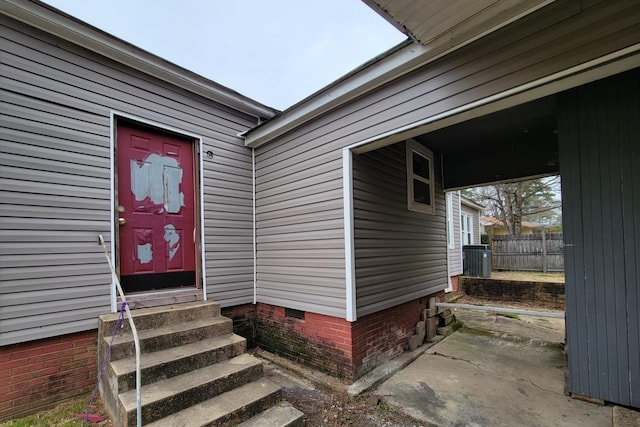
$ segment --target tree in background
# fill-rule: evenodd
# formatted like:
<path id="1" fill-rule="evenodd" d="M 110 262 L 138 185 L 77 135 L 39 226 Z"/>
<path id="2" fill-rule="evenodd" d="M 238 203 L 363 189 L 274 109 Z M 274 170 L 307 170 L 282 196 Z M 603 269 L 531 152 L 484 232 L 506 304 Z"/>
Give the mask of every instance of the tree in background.
<path id="1" fill-rule="evenodd" d="M 462 191 L 465 196 L 485 206 L 485 214 L 501 220 L 511 235 L 521 235 L 522 220 L 539 223 L 546 227 L 558 227 L 561 221 L 560 176 L 555 176 L 525 181 L 498 184 L 484 187 L 479 187 Z"/>

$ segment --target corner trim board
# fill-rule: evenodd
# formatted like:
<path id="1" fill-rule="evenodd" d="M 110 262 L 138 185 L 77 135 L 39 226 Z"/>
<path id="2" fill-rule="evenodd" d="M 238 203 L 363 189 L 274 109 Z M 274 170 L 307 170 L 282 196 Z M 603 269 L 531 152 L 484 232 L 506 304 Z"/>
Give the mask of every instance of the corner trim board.
<path id="1" fill-rule="evenodd" d="M 346 148 L 343 151 L 343 204 L 344 226 L 345 262 L 346 302 L 346 320 L 352 322 L 357 320 L 356 297 L 355 257 L 354 225 L 353 196 L 352 159 L 353 154 L 350 149 Z"/>

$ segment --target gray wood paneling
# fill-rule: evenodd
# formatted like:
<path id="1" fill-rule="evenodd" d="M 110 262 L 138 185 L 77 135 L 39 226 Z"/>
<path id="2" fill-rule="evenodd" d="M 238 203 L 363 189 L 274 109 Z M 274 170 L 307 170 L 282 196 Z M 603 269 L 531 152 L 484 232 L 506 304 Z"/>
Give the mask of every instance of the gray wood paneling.
<path id="1" fill-rule="evenodd" d="M 97 327 L 97 316 L 110 310 L 110 275 L 101 248 L 96 244 L 98 232 L 109 239 L 111 198 L 110 189 L 110 111 L 118 111 L 203 137 L 203 152 L 213 151 L 213 158 L 204 158 L 204 194 L 207 297 L 227 306 L 253 301 L 252 182 L 251 151 L 236 134 L 256 124 L 254 118 L 117 64 L 112 61 L 7 18 L 3 15 L 0 21 L 1 98 L 0 193 L 0 345 L 53 336 Z"/>
<path id="2" fill-rule="evenodd" d="M 569 391 L 624 405 L 640 407 L 640 275 L 638 271 L 640 260 L 640 175 L 637 166 L 640 161 L 640 68 L 629 72 L 575 89 L 559 96 L 559 129 L 561 172 L 563 187 L 563 222 L 565 241 L 565 264 L 567 307 L 567 337 L 569 353 Z"/>
<path id="3" fill-rule="evenodd" d="M 445 200 L 440 184 L 436 185 L 436 215 L 409 211 L 407 207 L 406 143 L 402 142 L 380 149 L 353 157 L 354 195 L 354 220 L 357 315 L 361 316 L 442 290 L 447 286 Z M 437 165 L 435 183 L 441 182 Z"/>

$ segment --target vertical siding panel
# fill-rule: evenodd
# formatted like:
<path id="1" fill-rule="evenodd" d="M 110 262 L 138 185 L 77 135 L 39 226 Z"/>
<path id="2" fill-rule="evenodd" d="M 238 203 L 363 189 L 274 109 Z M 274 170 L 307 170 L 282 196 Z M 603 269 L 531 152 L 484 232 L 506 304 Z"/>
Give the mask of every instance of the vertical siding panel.
<path id="1" fill-rule="evenodd" d="M 624 258 L 624 275 L 617 284 L 618 295 L 616 303 L 617 322 L 615 326 L 620 340 L 626 338 L 628 346 L 628 366 L 619 365 L 619 377 L 628 381 L 629 386 L 621 389 L 621 391 L 628 391 L 629 401 L 625 403 L 640 409 L 640 239 L 640 168 L 640 101 L 640 71 L 637 69 L 618 84 L 616 104 L 621 114 L 619 125 L 620 133 L 620 162 L 622 189 L 622 215 L 623 241 L 621 250 Z M 626 313 L 626 319 L 620 313 Z"/>
<path id="2" fill-rule="evenodd" d="M 566 242 L 567 330 L 570 368 L 569 391 L 625 405 L 637 406 L 640 393 L 640 359 L 638 278 L 640 205 L 639 185 L 640 177 L 636 164 L 640 161 L 640 92 L 638 88 L 639 68 L 624 74 L 584 86 L 560 95 L 559 114 L 561 169 L 563 184 L 563 211 Z"/>
<path id="3" fill-rule="evenodd" d="M 620 138 L 618 124 L 621 120 L 618 116 L 619 109 L 609 108 L 605 113 L 604 120 L 599 120 L 599 141 L 608 141 L 608 145 L 601 150 L 600 166 L 602 186 L 601 208 L 603 212 L 602 219 L 602 243 L 598 249 L 602 256 L 602 264 L 604 268 L 602 283 L 612 284 L 608 286 L 599 286 L 603 293 L 606 321 L 602 324 L 606 328 L 604 342 L 607 349 L 619 348 L 618 354 L 607 354 L 607 370 L 601 370 L 601 384 L 609 384 L 606 393 L 610 401 L 619 401 L 621 395 L 629 394 L 621 391 L 625 386 L 628 390 L 628 382 L 619 376 L 619 364 L 627 365 L 627 350 L 626 339 L 621 340 L 617 337 L 622 333 L 617 328 L 613 329 L 609 326 L 617 324 L 616 302 L 619 298 L 621 281 L 620 273 L 624 272 L 623 254 L 621 253 L 622 245 L 618 243 L 616 236 L 622 236 L 622 222 L 616 219 L 620 217 L 622 206 L 620 194 L 622 186 L 619 173 L 620 163 Z M 598 85 L 597 98 L 605 100 L 605 106 L 617 97 L 614 91 L 608 92 L 606 85 Z M 608 374 L 611 378 L 607 379 Z"/>
<path id="4" fill-rule="evenodd" d="M 580 160 L 582 171 L 582 191 L 585 196 L 583 200 L 583 221 L 584 227 L 583 241 L 585 309 L 586 316 L 583 320 L 588 331 L 587 340 L 587 359 L 589 364 L 587 373 L 589 389 L 599 396 L 599 352 L 598 347 L 599 335 L 598 324 L 600 320 L 597 314 L 597 307 L 600 301 L 597 299 L 595 277 L 596 273 L 595 266 L 601 260 L 596 260 L 593 253 L 594 245 L 601 241 L 594 239 L 594 228 L 602 226 L 600 222 L 595 222 L 594 210 L 600 210 L 599 197 L 599 176 L 594 176 L 594 173 L 584 173 L 585 169 L 594 172 L 598 170 L 597 163 L 599 156 L 597 149 L 597 125 L 595 100 L 591 99 L 592 94 L 578 91 L 578 105 L 583 106 L 578 112 L 579 116 L 580 132 L 581 156 Z"/>
<path id="5" fill-rule="evenodd" d="M 563 225 L 563 233 L 565 240 L 566 321 L 569 369 L 569 388 L 571 392 L 585 394 L 588 389 L 588 384 L 585 380 L 588 372 L 588 354 L 586 332 L 581 320 L 586 319 L 584 286 L 582 280 L 584 276 L 582 254 L 584 245 L 582 239 L 582 196 L 581 191 L 579 130 L 577 116 L 573 113 L 577 107 L 577 95 L 574 91 L 561 96 L 558 112 L 559 135 L 560 139 L 559 150 L 562 183 Z"/>

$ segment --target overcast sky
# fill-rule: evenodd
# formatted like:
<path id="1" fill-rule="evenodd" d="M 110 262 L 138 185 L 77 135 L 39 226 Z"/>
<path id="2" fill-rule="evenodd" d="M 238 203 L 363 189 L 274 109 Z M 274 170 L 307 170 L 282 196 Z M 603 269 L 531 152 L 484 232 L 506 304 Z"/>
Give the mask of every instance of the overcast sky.
<path id="1" fill-rule="evenodd" d="M 76 0 L 44 0 L 49 4 L 120 38 L 237 91 L 269 106 L 282 110 L 290 106 L 372 58 L 403 41 L 406 37 L 359 0 Z"/>

